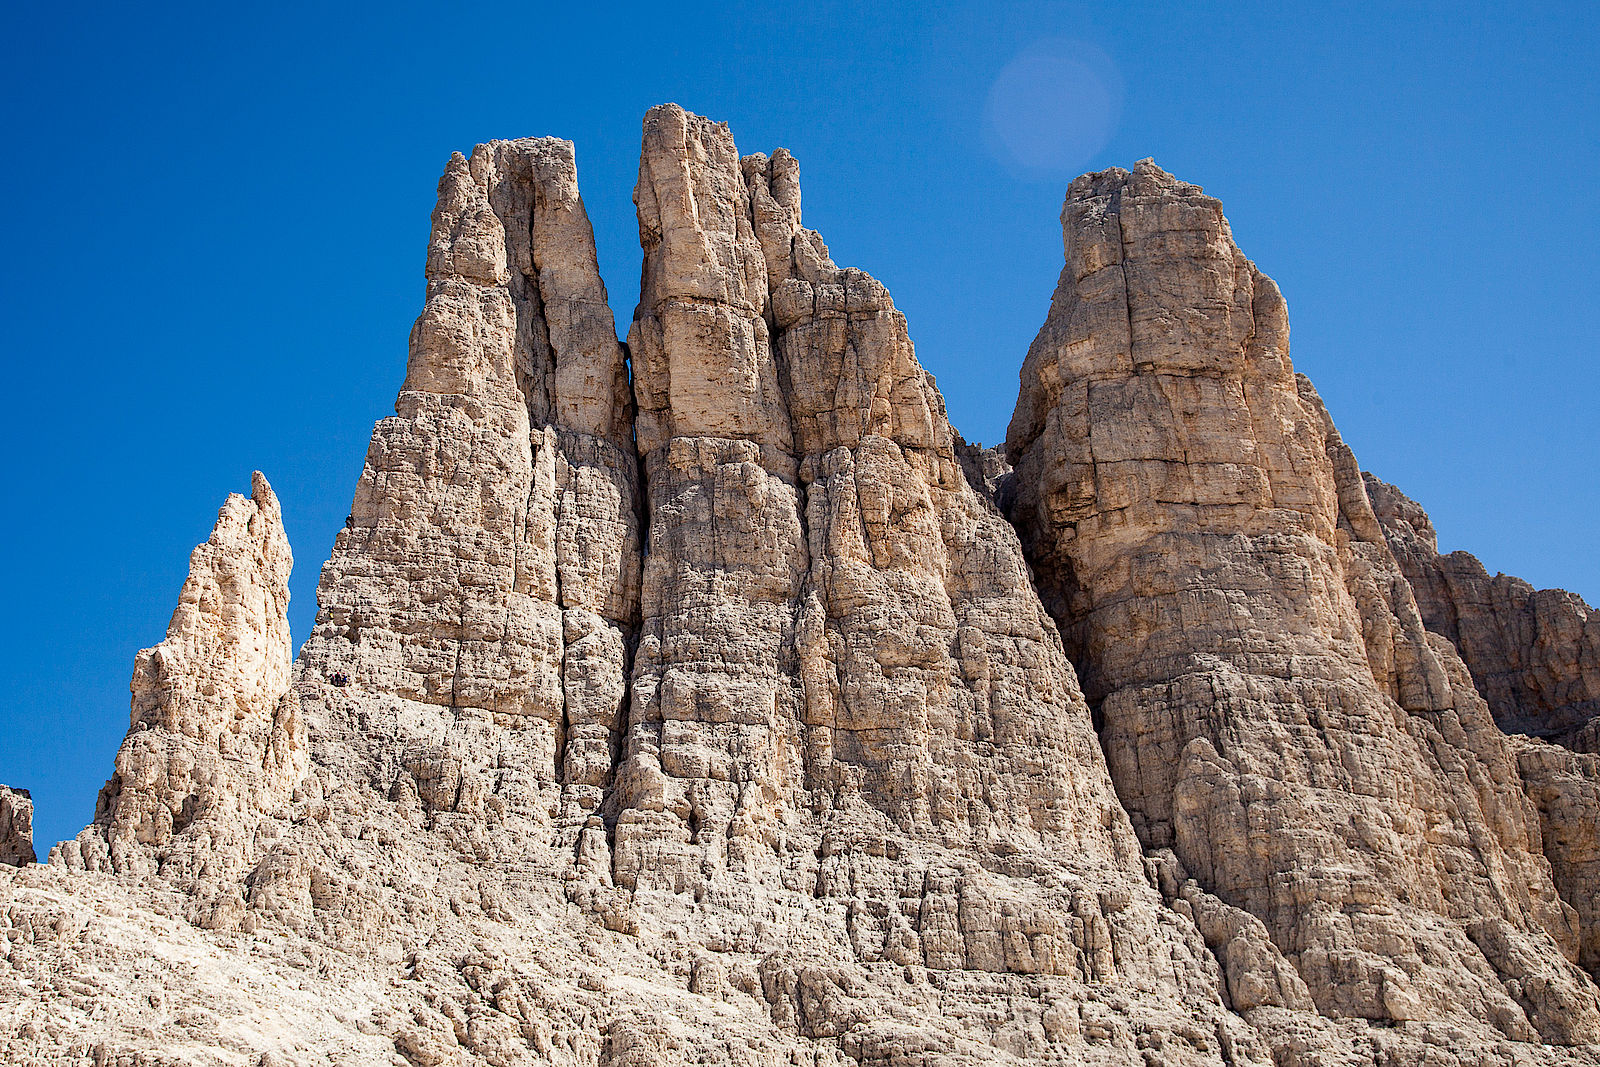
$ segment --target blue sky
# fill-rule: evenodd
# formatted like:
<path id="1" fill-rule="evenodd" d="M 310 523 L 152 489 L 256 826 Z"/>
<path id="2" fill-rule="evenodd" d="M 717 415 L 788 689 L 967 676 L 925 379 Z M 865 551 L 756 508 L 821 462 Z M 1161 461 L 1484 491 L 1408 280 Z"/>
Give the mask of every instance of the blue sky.
<path id="1" fill-rule="evenodd" d="M 630 200 L 643 110 L 667 99 L 729 123 L 743 152 L 789 147 L 801 161 L 807 223 L 823 232 L 837 261 L 872 271 L 890 287 L 962 433 L 990 444 L 1004 437 L 1022 356 L 1044 317 L 1061 260 L 1058 208 L 1072 174 L 1148 157 L 1223 199 L 1240 245 L 1287 294 L 1296 365 L 1313 378 L 1362 463 L 1429 508 L 1446 548 L 1469 548 L 1490 567 L 1600 600 L 1600 557 L 1593 548 L 1600 452 L 1600 199 L 1600 28 L 1593 4 L 1308 5 L 1131 3 L 667 5 L 386 5 L 14 6 L 0 51 L 9 253 L 0 266 L 8 411 L 0 476 L 0 550 L 13 566 L 0 633 L 12 669 L 0 720 L 0 781 L 33 789 L 41 847 L 83 826 L 126 726 L 133 653 L 161 639 L 194 545 L 206 537 L 222 499 L 264 469 L 280 496 L 297 560 L 291 614 L 297 642 L 310 630 L 318 570 L 347 511 L 373 421 L 392 411 L 411 321 L 421 308 L 423 255 L 435 182 L 449 153 L 489 138 L 552 134 L 572 139 L 614 309 L 625 328 L 637 295 L 638 236 Z"/>

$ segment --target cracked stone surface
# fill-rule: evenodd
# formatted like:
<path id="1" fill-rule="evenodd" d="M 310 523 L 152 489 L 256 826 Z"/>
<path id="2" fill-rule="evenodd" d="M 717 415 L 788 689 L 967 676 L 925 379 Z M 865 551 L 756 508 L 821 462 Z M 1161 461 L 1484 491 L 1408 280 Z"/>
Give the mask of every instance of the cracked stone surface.
<path id="1" fill-rule="evenodd" d="M 1066 261 L 1046 325 L 1028 354 L 1006 448 L 1014 465 L 1012 514 L 1096 714 L 1114 782 L 1146 849 L 1168 851 L 1202 890 L 1259 918 L 1324 1015 L 1399 1023 L 1422 1018 L 1484 1021 L 1510 1038 L 1584 1045 L 1600 1038 L 1600 1009 L 1593 984 L 1575 965 L 1579 923 L 1552 886 L 1538 818 L 1519 786 L 1515 757 L 1448 642 L 1431 639 L 1371 507 L 1358 469 L 1308 383 L 1291 369 L 1285 304 L 1275 285 L 1237 250 L 1218 202 L 1147 162 L 1076 179 L 1063 209 Z"/>
<path id="2" fill-rule="evenodd" d="M 1440 555 L 1434 527 L 1423 509 L 1398 489 L 1366 473 L 1367 488 L 1391 548 L 1413 590 L 1427 628 L 1448 638 L 1457 648 L 1498 721 L 1506 731 L 1545 737 L 1588 752 L 1600 751 L 1600 615 L 1575 594 L 1560 589 L 1538 590 L 1519 578 L 1500 574 L 1491 577 L 1477 558 L 1462 550 Z"/>
<path id="3" fill-rule="evenodd" d="M 666 104 L 645 115 L 636 205 L 645 260 L 627 345 L 618 342 L 568 141 L 495 141 L 450 159 L 439 186 L 419 317 L 395 414 L 376 426 L 348 520 L 321 575 L 316 630 L 292 661 L 286 616 L 289 549 L 270 487 L 231 498 L 195 556 L 166 640 L 136 660 L 131 727 L 92 826 L 40 864 L 0 868 L 0 1059 L 18 1063 L 757 1065 L 1199 1064 L 1600 1064 L 1596 963 L 1597 757 L 1502 733 L 1450 638 L 1433 625 L 1389 516 L 1308 381 L 1292 373 L 1282 297 L 1234 246 L 1217 202 L 1146 163 L 1074 181 L 1064 214 L 1068 268 L 1032 351 L 1007 446 L 985 449 L 960 438 L 888 292 L 803 225 L 798 164 L 787 151 L 741 156 L 727 127 Z M 0 842 L 18 840 L 23 797 L 0 789 Z"/>
<path id="4" fill-rule="evenodd" d="M 114 773 L 98 797 L 94 824 L 53 851 L 51 860 L 73 869 L 159 875 L 182 885 L 191 896 L 192 911 L 227 906 L 238 892 L 234 884 L 259 858 L 259 822 L 278 814 L 308 770 L 308 742 L 298 703 L 289 697 L 292 651 L 287 613 L 291 555 L 278 501 L 264 475 L 254 473 L 251 497 L 231 493 L 220 511 L 210 538 L 191 553 L 190 569 L 163 641 L 135 657 L 129 731 L 116 757 Z"/>

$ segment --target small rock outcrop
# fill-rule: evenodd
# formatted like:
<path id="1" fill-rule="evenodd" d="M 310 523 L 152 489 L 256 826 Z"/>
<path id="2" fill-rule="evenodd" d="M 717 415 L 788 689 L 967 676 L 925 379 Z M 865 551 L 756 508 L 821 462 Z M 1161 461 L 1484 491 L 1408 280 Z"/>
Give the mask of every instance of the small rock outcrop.
<path id="1" fill-rule="evenodd" d="M 1491 577 L 1477 558 L 1462 550 L 1440 555 L 1433 525 L 1422 507 L 1393 486 L 1365 473 L 1366 486 L 1387 541 L 1414 591 L 1426 627 L 1453 642 L 1504 730 L 1541 737 L 1590 752 L 1600 752 L 1600 613 L 1574 594 L 1560 589 L 1537 590 L 1520 578 L 1499 574 Z"/>
<path id="2" fill-rule="evenodd" d="M 286 615 L 289 549 L 270 487 L 230 498 L 192 566 L 165 641 L 136 659 L 131 727 L 90 828 L 27 866 L 26 793 L 0 792 L 0 1061 L 30 1063 L 641 1067 L 658 1064 L 925 1067 L 1074 1063 L 1227 1067 L 1600 1065 L 1599 757 L 1500 731 L 1461 655 L 1521 602 L 1486 600 L 1472 627 L 1438 630 L 1428 562 L 1289 361 L 1283 298 L 1234 245 L 1219 203 L 1147 163 L 1074 181 L 1064 210 L 1067 262 L 1047 324 L 1027 356 L 1017 414 L 1003 451 L 962 441 L 886 287 L 833 255 L 802 219 L 798 162 L 786 151 L 740 156 L 727 127 L 666 104 L 646 114 L 635 202 L 643 254 L 641 293 L 625 344 L 618 342 L 568 141 L 494 141 L 448 161 L 432 220 L 425 293 L 394 415 L 376 425 L 347 523 L 321 573 L 316 628 L 292 663 Z M 1586 655 L 1566 623 L 1519 652 L 1539 677 L 1542 723 L 1575 721 Z"/>
<path id="3" fill-rule="evenodd" d="M 0 785 L 0 864 L 19 866 L 34 863 L 36 859 L 33 843 L 32 821 L 33 805 L 29 791 Z"/>

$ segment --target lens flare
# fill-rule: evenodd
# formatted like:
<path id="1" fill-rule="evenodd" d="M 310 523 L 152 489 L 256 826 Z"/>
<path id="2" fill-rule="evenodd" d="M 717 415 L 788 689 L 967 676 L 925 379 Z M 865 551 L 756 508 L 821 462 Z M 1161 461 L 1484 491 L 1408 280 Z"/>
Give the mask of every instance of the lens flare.
<path id="1" fill-rule="evenodd" d="M 1065 39 L 1048 39 L 1034 44 L 1017 55 L 1000 72 L 989 91 L 985 109 L 985 135 L 992 151 L 1022 177 L 1055 179 L 1077 175 L 1108 142 L 1120 118 L 1124 85 L 1114 63 L 1101 50 L 1085 42 Z"/>

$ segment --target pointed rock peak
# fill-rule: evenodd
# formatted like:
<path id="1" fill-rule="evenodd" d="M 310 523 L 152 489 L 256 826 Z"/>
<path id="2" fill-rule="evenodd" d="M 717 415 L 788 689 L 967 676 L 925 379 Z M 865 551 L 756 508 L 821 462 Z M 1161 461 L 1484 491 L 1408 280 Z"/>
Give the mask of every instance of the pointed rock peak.
<path id="1" fill-rule="evenodd" d="M 251 497 L 229 494 L 208 540 L 192 551 L 188 576 L 162 643 L 138 653 L 131 685 L 131 726 L 117 756 L 115 773 L 102 791 L 94 825 L 63 847 L 62 862 L 140 872 L 186 854 L 190 862 L 172 863 L 174 872 L 205 863 L 245 864 L 244 847 L 252 831 L 249 813 L 281 806 L 306 770 L 306 743 L 292 703 L 283 699 L 289 688 L 292 652 L 287 610 L 292 559 L 278 501 L 264 475 L 254 473 Z M 203 824 L 183 842 L 184 831 Z"/>
<path id="2" fill-rule="evenodd" d="M 487 819 L 486 796 L 495 814 L 547 821 L 558 811 L 575 838 L 609 777 L 638 598 L 638 483 L 630 374 L 598 267 L 593 234 L 579 191 L 574 146 L 555 137 L 488 142 L 450 160 L 441 181 L 428 254 L 426 302 L 411 335 L 408 373 L 391 417 L 377 423 L 347 522 L 320 577 L 318 622 L 298 661 L 308 715 L 323 742 L 401 806 Z M 402 709 L 384 736 L 374 732 L 363 704 L 378 693 Z"/>
<path id="3" fill-rule="evenodd" d="M 631 448 L 632 414 L 625 359 L 599 270 L 592 229 L 579 193 L 574 147 L 568 140 L 546 137 L 489 141 L 474 148 L 469 159 L 455 152 L 440 179 L 427 260 L 429 303 L 414 329 L 405 390 L 479 397 L 499 405 L 522 405 L 535 426 L 554 424 Z"/>
<path id="4" fill-rule="evenodd" d="M 1118 791 L 1147 849 L 1170 850 L 1205 892 L 1256 916 L 1291 961 L 1322 1013 L 1401 1021 L 1422 1014 L 1446 1017 L 1477 1001 L 1504 1004 L 1492 1017 L 1505 1034 L 1567 1041 L 1600 1036 L 1600 1003 L 1562 958 L 1575 939 L 1542 865 L 1539 822 L 1517 787 L 1515 762 L 1482 702 L 1429 637 L 1380 530 L 1357 466 L 1308 382 L 1297 380 L 1289 360 L 1287 312 L 1280 293 L 1236 247 L 1219 202 L 1149 163 L 1073 181 L 1063 213 L 1065 263 L 1048 318 L 1027 355 L 1006 448 L 1015 468 L 1011 509 L 1042 591 L 1103 722 L 1099 732 Z M 1332 865 L 1346 872 L 1308 898 L 1289 886 Z M 1435 826 L 1471 847 L 1443 846 Z M 1467 779 L 1498 784 L 1475 793 Z"/>
<path id="5" fill-rule="evenodd" d="M 738 865 L 796 865 L 809 885 L 819 836 L 870 832 L 968 850 L 1000 840 L 1069 862 L 1087 877 L 1143 880 L 1135 839 L 1119 813 L 1075 679 L 1032 588 L 1014 531 L 966 478 L 937 388 L 915 358 L 903 316 L 871 275 L 835 265 L 819 235 L 803 228 L 798 164 L 788 151 L 739 157 L 726 128 L 670 107 L 646 116 L 638 189 L 645 285 L 632 336 L 650 523 L 626 752 L 617 787 L 616 872 L 626 888 L 725 884 Z M 781 822 L 788 842 L 770 855 L 739 839 Z M 892 920 L 866 939 L 901 938 Z M 1038 900 L 1032 883 L 1016 887 L 1020 899 Z"/>
<path id="6" fill-rule="evenodd" d="M 933 379 L 917 364 L 903 317 L 880 282 L 861 270 L 836 266 L 821 236 L 803 227 L 798 163 L 786 149 L 740 158 L 727 128 L 668 104 L 646 115 L 639 182 L 635 194 L 645 258 L 643 290 L 630 339 L 640 415 L 637 438 L 643 455 L 674 437 L 711 436 L 752 441 L 763 448 L 763 463 L 777 470 L 784 456 L 799 458 L 877 435 L 904 447 L 936 450 L 954 467 L 952 438 Z"/>

